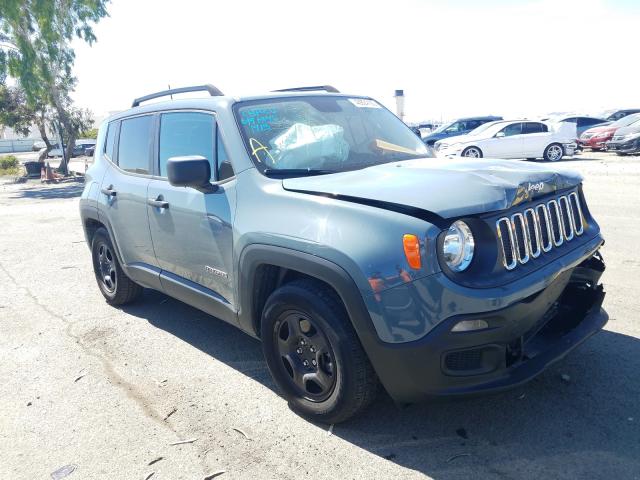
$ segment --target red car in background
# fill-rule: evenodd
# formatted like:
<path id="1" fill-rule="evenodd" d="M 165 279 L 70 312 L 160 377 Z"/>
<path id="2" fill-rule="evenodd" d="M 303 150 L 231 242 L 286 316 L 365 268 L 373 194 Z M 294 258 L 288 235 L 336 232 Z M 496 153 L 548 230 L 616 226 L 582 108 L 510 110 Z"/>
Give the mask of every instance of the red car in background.
<path id="1" fill-rule="evenodd" d="M 619 128 L 628 126 L 640 121 L 640 113 L 630 115 L 626 116 L 612 123 L 606 125 L 594 127 L 587 130 L 582 134 L 578 140 L 579 146 L 590 148 L 593 150 L 601 150 L 605 148 L 606 142 L 610 141 L 614 135 L 615 131 Z"/>

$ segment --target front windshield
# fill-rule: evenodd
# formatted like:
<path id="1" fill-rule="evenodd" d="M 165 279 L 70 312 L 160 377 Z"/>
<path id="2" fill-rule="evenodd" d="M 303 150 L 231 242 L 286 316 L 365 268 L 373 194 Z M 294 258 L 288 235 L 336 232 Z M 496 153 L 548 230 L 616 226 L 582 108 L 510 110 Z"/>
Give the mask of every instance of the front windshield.
<path id="1" fill-rule="evenodd" d="M 479 126 L 467 134 L 467 135 L 471 136 L 475 136 L 483 132 L 489 128 L 497 124 L 503 122 L 488 122 Z"/>
<path id="2" fill-rule="evenodd" d="M 421 140 L 398 118 L 372 99 L 331 96 L 304 96 L 241 102 L 233 108 L 247 149 L 252 160 L 263 173 L 291 170 L 313 170 L 325 173 L 357 169 L 388 162 L 433 156 Z"/>
<path id="3" fill-rule="evenodd" d="M 610 124 L 608 127 L 616 127 L 616 128 L 628 126 L 640 121 L 640 114 L 633 114 L 624 117 Z"/>
<path id="4" fill-rule="evenodd" d="M 442 132 L 454 124 L 456 122 L 452 122 L 448 123 L 445 123 L 441 125 L 432 132 L 430 133 L 435 134 L 440 133 Z"/>

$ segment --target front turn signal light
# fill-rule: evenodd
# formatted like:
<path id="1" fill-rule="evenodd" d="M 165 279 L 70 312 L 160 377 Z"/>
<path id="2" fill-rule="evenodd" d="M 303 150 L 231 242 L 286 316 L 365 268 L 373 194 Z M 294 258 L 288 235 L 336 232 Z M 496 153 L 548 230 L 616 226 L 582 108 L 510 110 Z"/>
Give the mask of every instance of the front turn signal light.
<path id="1" fill-rule="evenodd" d="M 421 268 L 420 244 L 417 236 L 412 234 L 405 234 L 403 237 L 403 245 L 406 258 L 410 267 L 417 270 Z"/>

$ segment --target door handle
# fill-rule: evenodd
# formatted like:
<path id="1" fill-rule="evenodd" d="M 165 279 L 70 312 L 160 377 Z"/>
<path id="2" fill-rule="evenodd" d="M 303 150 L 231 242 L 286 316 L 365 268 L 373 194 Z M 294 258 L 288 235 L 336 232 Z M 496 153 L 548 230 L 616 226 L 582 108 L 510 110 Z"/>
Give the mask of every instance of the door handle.
<path id="1" fill-rule="evenodd" d="M 164 201 L 162 195 L 159 195 L 156 199 L 150 198 L 147 201 L 148 204 L 154 207 L 160 208 L 163 209 L 168 209 L 170 204 L 166 201 Z"/>
<path id="2" fill-rule="evenodd" d="M 114 189 L 113 191 L 113 186 L 111 185 L 107 188 L 102 188 L 101 191 L 104 194 L 110 197 L 116 197 L 117 193 Z"/>

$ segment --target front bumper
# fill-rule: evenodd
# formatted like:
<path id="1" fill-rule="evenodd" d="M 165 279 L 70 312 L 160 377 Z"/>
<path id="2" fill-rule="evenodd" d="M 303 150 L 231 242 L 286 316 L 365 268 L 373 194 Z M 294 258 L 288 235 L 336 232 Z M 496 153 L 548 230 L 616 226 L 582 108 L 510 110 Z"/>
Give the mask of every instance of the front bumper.
<path id="1" fill-rule="evenodd" d="M 431 397 L 454 396 L 495 392 L 514 387 L 531 379 L 562 358 L 605 325 L 609 317 L 601 307 L 605 294 L 598 282 L 605 266 L 597 254 L 575 267 L 562 272 L 544 289 L 502 309 L 482 313 L 453 316 L 435 326 L 425 337 L 413 342 L 387 345 L 376 349 L 374 365 L 388 393 L 398 402 L 408 403 Z M 484 319 L 489 325 L 489 329 L 467 332 L 452 332 L 452 327 L 462 320 Z"/>
<path id="2" fill-rule="evenodd" d="M 640 152 L 640 138 L 636 138 L 625 142 L 607 142 L 606 147 L 608 151 L 614 151 L 620 153 L 635 153 Z"/>
<path id="3" fill-rule="evenodd" d="M 606 143 L 611 140 L 611 136 L 606 137 L 593 137 L 584 140 L 579 138 L 578 143 L 583 147 L 594 149 L 603 149 L 606 147 Z"/>
<path id="4" fill-rule="evenodd" d="M 564 157 L 565 156 L 572 156 L 574 155 L 577 148 L 577 143 L 573 142 L 571 143 L 567 143 L 563 144 Z"/>

